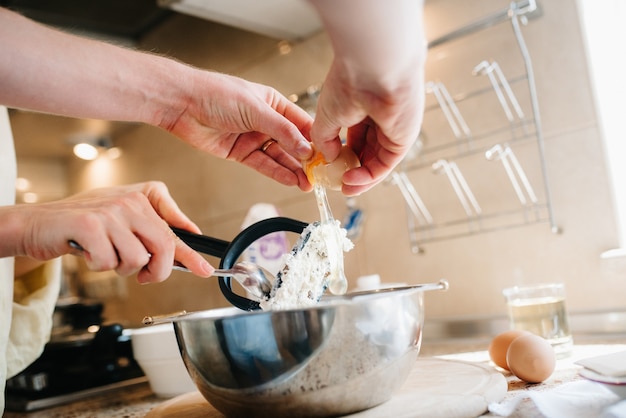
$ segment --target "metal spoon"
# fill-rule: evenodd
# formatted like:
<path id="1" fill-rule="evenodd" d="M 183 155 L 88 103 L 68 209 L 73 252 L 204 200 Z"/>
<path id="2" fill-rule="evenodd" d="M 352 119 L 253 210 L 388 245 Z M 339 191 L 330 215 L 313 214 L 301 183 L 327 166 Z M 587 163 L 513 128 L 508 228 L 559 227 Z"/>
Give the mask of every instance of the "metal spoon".
<path id="1" fill-rule="evenodd" d="M 272 290 L 275 277 L 268 271 L 262 267 L 253 263 L 245 261 L 241 261 L 229 269 L 215 269 L 212 276 L 223 277 L 232 277 L 245 289 L 254 296 L 260 299 L 268 298 Z M 181 271 L 190 272 L 186 267 L 179 265 L 174 265 L 172 269 Z"/>

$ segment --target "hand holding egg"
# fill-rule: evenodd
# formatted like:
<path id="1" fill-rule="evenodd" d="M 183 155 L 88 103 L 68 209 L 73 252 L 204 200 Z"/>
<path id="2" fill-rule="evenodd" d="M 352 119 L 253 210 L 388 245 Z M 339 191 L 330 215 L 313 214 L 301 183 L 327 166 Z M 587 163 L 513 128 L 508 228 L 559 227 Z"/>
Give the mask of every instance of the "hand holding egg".
<path id="1" fill-rule="evenodd" d="M 340 191 L 343 183 L 342 178 L 344 173 L 349 170 L 360 166 L 360 161 L 352 149 L 344 145 L 339 155 L 333 162 L 329 163 L 325 160 L 321 152 L 316 152 L 310 160 L 303 162 L 303 167 L 309 181 L 313 184 L 319 184 L 331 190 Z"/>
<path id="2" fill-rule="evenodd" d="M 491 360 L 498 366 L 504 369 L 509 370 L 520 379 L 530 383 L 538 383 L 543 381 L 550 377 L 553 372 L 556 365 L 556 356 L 552 347 L 548 341 L 543 338 L 526 331 L 514 330 L 501 333 L 492 340 L 488 350 Z"/>

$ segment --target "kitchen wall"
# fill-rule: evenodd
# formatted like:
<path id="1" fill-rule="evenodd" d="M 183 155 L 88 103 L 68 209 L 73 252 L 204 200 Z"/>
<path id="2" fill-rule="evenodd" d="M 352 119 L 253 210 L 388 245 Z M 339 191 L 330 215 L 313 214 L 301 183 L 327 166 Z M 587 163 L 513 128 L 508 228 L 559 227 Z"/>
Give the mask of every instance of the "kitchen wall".
<path id="1" fill-rule="evenodd" d="M 503 288 L 512 285 L 562 280 L 567 286 L 569 310 L 578 311 L 626 308 L 626 259 L 600 259 L 601 253 L 618 245 L 607 172 L 574 0 L 541 1 L 542 14 L 522 29 L 533 61 L 545 146 L 545 163 L 549 196 L 544 183 L 536 140 L 532 139 L 511 143 L 541 202 L 550 201 L 558 234 L 547 221 L 489 232 L 419 243 L 421 254 L 412 252 L 405 203 L 396 185 L 383 183 L 355 200 L 367 217 L 362 234 L 355 243 L 355 249 L 346 255 L 346 271 L 353 288 L 359 275 L 379 274 L 383 281 L 417 283 L 447 278 L 452 286 L 448 292 L 427 294 L 428 317 L 504 315 Z M 134 126 L 113 139 L 123 150 L 122 158 L 88 163 L 72 161 L 68 170 L 71 190 L 154 179 L 164 181 L 183 210 L 200 225 L 205 234 L 225 239 L 235 237 L 250 206 L 258 202 L 274 203 L 284 215 L 310 222 L 318 218 L 313 195 L 279 185 L 243 166 L 201 154 L 162 131 L 148 126 Z M 300 93 L 321 82 L 332 59 L 332 50 L 324 32 L 293 46 L 290 53 L 282 56 L 276 40 L 180 15 L 141 41 L 140 48 L 175 57 L 196 66 L 226 72 L 275 87 L 284 94 Z M 519 80 L 511 84 L 527 115 L 532 115 L 523 64 L 509 24 L 504 23 L 429 50 L 426 79 L 445 83 L 475 136 L 507 124 L 493 95 L 483 94 L 475 101 L 470 94 L 489 86 L 487 78 L 472 76 L 472 68 L 482 60 L 496 60 L 509 78 Z M 125 297 L 108 299 L 107 318 L 136 323 L 144 315 L 185 309 L 194 310 L 227 305 L 213 279 L 201 279 L 176 271 L 165 283 L 141 286 L 129 278 Z M 475 155 L 457 161 L 482 208 L 495 213 L 517 207 L 517 200 L 500 166 Z M 428 155 L 417 153 L 407 164 L 407 174 L 435 219 L 446 221 L 465 216 L 445 176 L 433 174 Z M 509 1 L 430 0 L 425 4 L 427 39 L 433 40 L 459 27 L 508 6 Z M 429 94 L 422 138 L 424 149 L 456 141 L 433 96 Z M 334 193 L 329 198 L 337 219 L 346 214 L 346 199 Z M 488 141 L 509 142 L 511 131 L 507 130 Z M 443 156 L 457 158 L 460 154 L 453 148 Z M 462 224 L 460 231 L 469 231 L 467 224 Z"/>

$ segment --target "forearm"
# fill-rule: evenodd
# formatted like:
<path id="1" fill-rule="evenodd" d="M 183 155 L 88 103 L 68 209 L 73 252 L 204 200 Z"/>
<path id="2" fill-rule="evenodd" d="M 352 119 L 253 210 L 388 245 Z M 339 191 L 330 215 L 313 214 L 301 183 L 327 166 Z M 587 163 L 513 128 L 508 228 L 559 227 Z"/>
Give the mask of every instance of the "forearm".
<path id="1" fill-rule="evenodd" d="M 3 45 L 0 57 L 0 101 L 8 106 L 77 117 L 144 122 L 160 126 L 167 126 L 175 120 L 185 107 L 185 92 L 191 93 L 190 67 L 159 56 L 134 51 L 108 44 L 78 37 L 45 27 L 6 10 L 0 8 L 0 41 Z"/>
<path id="2" fill-rule="evenodd" d="M 423 6 L 421 0 L 395 0 L 391 1 L 371 0 L 310 0 L 318 11 L 331 40 L 335 54 L 335 61 L 340 61 L 348 77 L 355 77 L 354 84 L 363 85 L 367 84 L 384 89 L 392 89 L 402 84 L 415 68 L 424 64 L 426 47 L 422 24 Z"/>

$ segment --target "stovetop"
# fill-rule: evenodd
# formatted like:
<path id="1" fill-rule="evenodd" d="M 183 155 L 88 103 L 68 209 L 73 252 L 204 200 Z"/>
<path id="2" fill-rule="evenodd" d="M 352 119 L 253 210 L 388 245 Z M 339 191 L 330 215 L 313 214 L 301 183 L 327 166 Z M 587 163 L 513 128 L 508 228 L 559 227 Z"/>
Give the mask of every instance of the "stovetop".
<path id="1" fill-rule="evenodd" d="M 53 338 L 46 346 L 41 356 L 25 370 L 7 381 L 6 388 L 6 409 L 10 411 L 31 411 L 78 400 L 90 396 L 146 382 L 147 380 L 138 364 L 134 359 L 129 335 L 125 335 L 121 326 L 116 324 L 97 327 L 94 332 L 82 331 L 71 333 L 60 338 Z"/>

